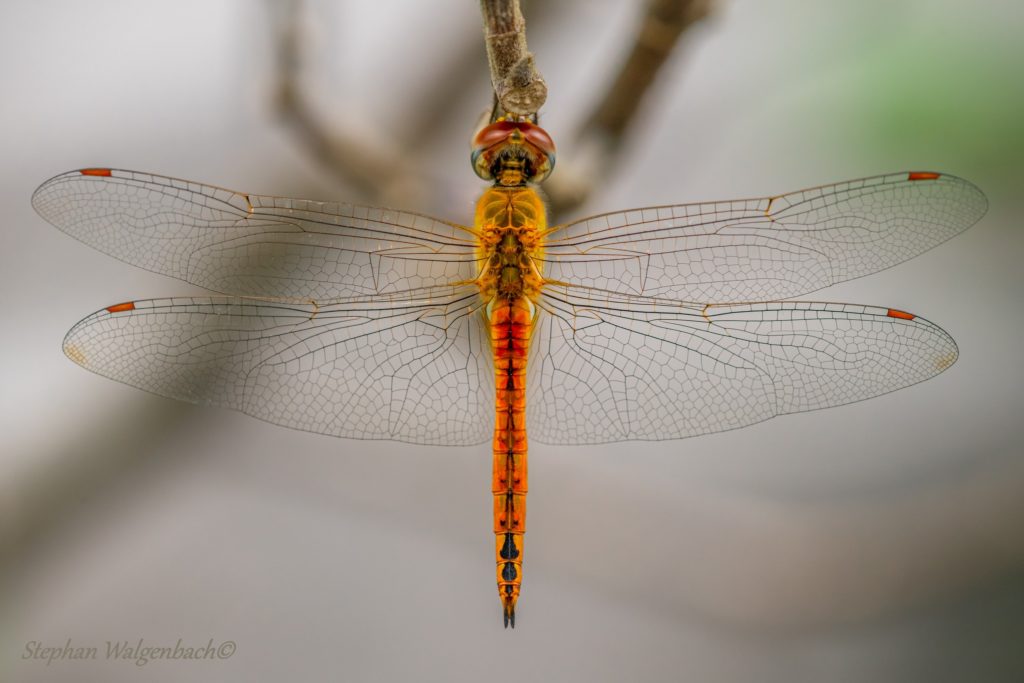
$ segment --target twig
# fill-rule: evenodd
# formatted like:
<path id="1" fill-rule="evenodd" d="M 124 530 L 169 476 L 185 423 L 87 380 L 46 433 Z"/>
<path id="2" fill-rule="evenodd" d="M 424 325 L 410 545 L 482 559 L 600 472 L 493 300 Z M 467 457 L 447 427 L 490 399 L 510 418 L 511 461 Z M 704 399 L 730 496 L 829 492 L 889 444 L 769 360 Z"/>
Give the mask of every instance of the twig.
<path id="1" fill-rule="evenodd" d="M 524 116 L 535 116 L 546 100 L 547 86 L 534 64 L 533 55 L 527 51 L 525 24 L 519 5 L 519 0 L 481 0 L 485 39 L 491 74 L 491 79 L 500 112 Z"/>
<path id="2" fill-rule="evenodd" d="M 566 212 L 582 204 L 587 198 L 591 189 L 599 180 L 599 175 L 615 167 L 615 158 L 644 97 L 684 31 L 710 14 L 715 0 L 648 0 L 646 9 L 630 51 L 611 84 L 577 133 L 572 161 L 566 164 L 559 158 L 560 165 L 545 186 L 553 214 Z"/>
<path id="3" fill-rule="evenodd" d="M 650 0 L 632 48 L 611 85 L 585 125 L 586 129 L 597 129 L 610 138 L 618 140 L 626 130 L 644 96 L 684 31 L 698 21 L 706 17 L 710 11 L 712 0 Z"/>
<path id="4" fill-rule="evenodd" d="M 358 191 L 366 201 L 387 203 L 396 199 L 392 194 L 408 192 L 413 195 L 421 194 L 418 177 L 397 145 L 385 146 L 382 141 L 348 128 L 340 120 L 328 126 L 321 120 L 302 86 L 302 61 L 300 57 L 302 0 L 291 0 L 286 3 L 267 3 L 279 13 L 275 22 L 280 25 L 277 40 L 277 63 L 275 103 L 278 113 L 291 128 L 311 155 Z"/>

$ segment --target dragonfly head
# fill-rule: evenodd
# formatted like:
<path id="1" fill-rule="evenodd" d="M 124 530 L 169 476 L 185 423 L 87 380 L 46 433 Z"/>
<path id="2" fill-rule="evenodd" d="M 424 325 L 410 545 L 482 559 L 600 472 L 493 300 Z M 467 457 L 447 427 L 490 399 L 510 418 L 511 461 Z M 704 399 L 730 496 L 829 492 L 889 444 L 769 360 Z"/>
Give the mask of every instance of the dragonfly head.
<path id="1" fill-rule="evenodd" d="M 481 129 L 473 139 L 471 160 L 475 173 L 484 180 L 493 180 L 497 185 L 514 186 L 542 182 L 550 174 L 555 162 L 555 145 L 546 131 L 533 123 L 506 119 L 499 120 Z"/>

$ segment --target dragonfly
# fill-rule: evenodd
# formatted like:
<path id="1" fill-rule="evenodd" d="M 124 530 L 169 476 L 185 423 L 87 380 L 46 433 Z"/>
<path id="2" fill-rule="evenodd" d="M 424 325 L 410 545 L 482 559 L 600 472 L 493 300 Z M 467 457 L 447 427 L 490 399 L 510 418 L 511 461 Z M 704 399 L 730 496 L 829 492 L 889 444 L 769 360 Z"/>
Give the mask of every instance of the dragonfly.
<path id="1" fill-rule="evenodd" d="M 505 627 L 514 626 L 523 575 L 528 439 L 562 446 L 684 438 L 752 425 L 771 417 L 852 403 L 922 382 L 951 366 L 959 354 L 954 340 L 938 326 L 913 314 L 887 307 L 788 300 L 827 286 L 880 271 L 933 248 L 977 222 L 987 210 L 987 198 L 974 184 L 945 173 L 914 171 L 875 176 L 758 198 L 660 206 L 608 213 L 549 227 L 539 186 L 555 165 L 555 144 L 534 119 L 505 117 L 482 128 L 473 139 L 471 162 L 476 174 L 492 184 L 479 197 L 472 226 L 415 213 L 336 202 L 261 196 L 163 176 L 105 167 L 64 172 L 41 185 L 31 200 L 41 217 L 84 243 L 125 262 L 218 292 L 225 296 L 135 300 L 106 307 L 76 323 L 63 339 L 66 356 L 93 372 L 165 397 L 234 409 L 286 427 L 351 439 L 383 439 L 420 444 L 466 446 L 492 441 L 496 579 Z"/>

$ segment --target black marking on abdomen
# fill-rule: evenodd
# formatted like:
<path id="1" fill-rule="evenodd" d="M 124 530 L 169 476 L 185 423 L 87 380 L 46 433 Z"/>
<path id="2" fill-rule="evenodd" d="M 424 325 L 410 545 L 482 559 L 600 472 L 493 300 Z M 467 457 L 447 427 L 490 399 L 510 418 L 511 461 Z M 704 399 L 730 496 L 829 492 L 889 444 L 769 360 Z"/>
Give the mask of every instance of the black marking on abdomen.
<path id="1" fill-rule="evenodd" d="M 515 565 L 509 562 L 504 565 L 502 572 L 502 578 L 506 581 L 512 581 L 516 579 L 517 573 Z"/>
<path id="2" fill-rule="evenodd" d="M 505 533 L 505 540 L 502 548 L 500 552 L 500 558 L 507 560 L 512 560 L 519 557 L 520 551 L 515 546 L 513 536 L 511 533 Z"/>

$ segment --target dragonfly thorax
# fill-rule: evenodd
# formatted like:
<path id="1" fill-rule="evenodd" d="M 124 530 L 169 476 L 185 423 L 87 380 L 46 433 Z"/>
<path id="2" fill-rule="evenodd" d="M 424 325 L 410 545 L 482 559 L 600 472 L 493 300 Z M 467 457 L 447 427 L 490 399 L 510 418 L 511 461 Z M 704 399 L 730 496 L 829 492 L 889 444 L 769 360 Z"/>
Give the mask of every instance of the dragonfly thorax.
<path id="1" fill-rule="evenodd" d="M 488 302 L 496 298 L 511 300 L 523 297 L 534 298 L 539 295 L 543 280 L 539 264 L 542 255 L 541 236 L 546 227 L 545 208 L 537 193 L 528 187 L 507 188 L 495 186 L 482 195 L 477 206 L 476 225 L 478 232 L 478 254 L 481 270 L 477 281 L 483 298 Z"/>

